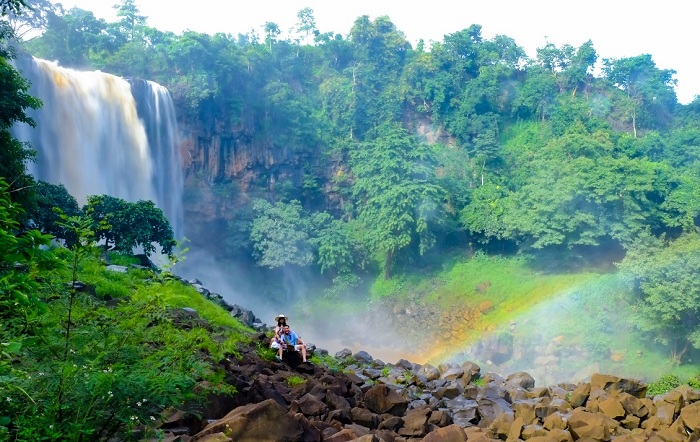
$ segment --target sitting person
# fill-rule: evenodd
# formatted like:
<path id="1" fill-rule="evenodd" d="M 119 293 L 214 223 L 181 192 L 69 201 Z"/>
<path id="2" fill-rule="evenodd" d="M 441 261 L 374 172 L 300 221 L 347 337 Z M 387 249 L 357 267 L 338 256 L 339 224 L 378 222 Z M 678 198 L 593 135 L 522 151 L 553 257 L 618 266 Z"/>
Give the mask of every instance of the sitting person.
<path id="1" fill-rule="evenodd" d="M 287 323 L 287 318 L 284 314 L 280 314 L 274 318 L 277 323 L 274 329 L 274 335 L 272 339 L 271 338 L 271 343 L 270 347 L 276 350 L 280 349 L 282 345 L 282 341 L 281 336 L 283 332 L 283 328 Z"/>
<path id="2" fill-rule="evenodd" d="M 300 351 L 302 356 L 302 362 L 307 363 L 306 351 L 307 352 L 306 346 L 302 339 L 293 331 L 290 329 L 289 325 L 283 325 L 283 331 L 281 335 L 282 345 L 278 352 L 278 359 L 281 360 L 282 358 L 283 352 L 289 345 L 296 351 Z"/>

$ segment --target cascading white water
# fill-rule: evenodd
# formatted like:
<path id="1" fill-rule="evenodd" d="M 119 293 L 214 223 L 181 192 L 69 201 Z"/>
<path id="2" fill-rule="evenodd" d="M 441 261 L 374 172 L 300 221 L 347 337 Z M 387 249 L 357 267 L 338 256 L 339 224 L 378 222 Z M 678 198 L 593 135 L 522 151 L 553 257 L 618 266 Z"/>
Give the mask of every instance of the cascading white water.
<path id="1" fill-rule="evenodd" d="M 87 196 L 105 194 L 131 201 L 152 200 L 162 209 L 172 224 L 177 237 L 182 225 L 182 170 L 174 107 L 166 88 L 152 82 L 140 81 L 129 82 L 119 77 L 101 72 L 83 72 L 61 67 L 44 59 L 16 59 L 16 65 L 32 84 L 29 92 L 43 101 L 43 107 L 29 113 L 37 123 L 35 128 L 19 124 L 14 131 L 19 140 L 30 142 L 37 153 L 37 162 L 29 164 L 29 170 L 38 179 L 62 185 L 82 204 L 86 203 Z"/>
<path id="2" fill-rule="evenodd" d="M 174 104 L 168 90 L 163 86 L 151 81 L 143 80 L 129 80 L 133 96 L 136 102 L 137 111 L 144 124 L 148 138 L 150 154 L 154 168 L 152 183 L 156 196 L 156 202 L 165 212 L 172 224 L 177 238 L 181 236 L 181 227 L 183 223 L 182 191 L 184 183 L 181 158 L 179 151 L 180 141 Z"/>

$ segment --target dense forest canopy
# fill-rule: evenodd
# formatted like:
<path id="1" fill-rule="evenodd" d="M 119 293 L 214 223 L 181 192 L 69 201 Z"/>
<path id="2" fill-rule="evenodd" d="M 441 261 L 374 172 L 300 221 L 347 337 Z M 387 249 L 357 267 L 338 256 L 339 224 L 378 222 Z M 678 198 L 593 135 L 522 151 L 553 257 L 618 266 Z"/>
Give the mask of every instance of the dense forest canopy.
<path id="1" fill-rule="evenodd" d="M 178 34 L 151 28 L 133 0 L 123 0 L 116 6 L 118 21 L 109 23 L 80 8 L 63 11 L 44 0 L 32 2 L 43 14 L 13 17 L 12 27 L 32 25 L 43 33 L 22 46 L 34 56 L 59 60 L 64 66 L 102 70 L 124 76 L 152 79 L 167 86 L 177 101 L 181 120 L 228 132 L 238 140 L 291 151 L 298 160 L 298 173 L 287 175 L 270 171 L 260 172 L 258 182 L 241 189 L 232 184 L 239 211 L 230 219 L 226 255 L 244 257 L 270 269 L 288 266 L 313 268 L 332 281 L 352 287 L 363 278 L 422 265 L 424 256 L 437 250 L 453 249 L 530 254 L 546 265 L 573 267 L 621 259 L 627 251 L 648 250 L 639 238 L 674 239 L 696 235 L 699 219 L 700 100 L 682 106 L 676 101 L 674 71 L 658 68 L 650 54 L 601 61 L 591 40 L 578 47 L 548 43 L 531 58 L 506 34 L 485 39 L 478 24 L 445 36 L 442 41 L 412 46 L 388 17 L 359 17 L 347 34 L 318 32 L 311 9 L 300 10 L 296 29 L 284 40 L 276 23 L 264 23 L 261 32 L 211 35 L 189 31 Z M 650 295 L 652 281 L 634 288 Z M 208 176 L 219 185 L 231 184 L 220 177 Z M 685 240 L 685 249 L 697 242 Z"/>

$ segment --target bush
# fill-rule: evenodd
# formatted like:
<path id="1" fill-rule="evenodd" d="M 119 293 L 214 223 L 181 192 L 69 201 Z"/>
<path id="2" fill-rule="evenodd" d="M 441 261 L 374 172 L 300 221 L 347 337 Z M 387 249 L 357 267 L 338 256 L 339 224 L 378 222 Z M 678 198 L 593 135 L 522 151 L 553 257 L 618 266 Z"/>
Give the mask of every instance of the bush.
<path id="1" fill-rule="evenodd" d="M 671 374 L 667 374 L 660 377 L 657 381 L 653 382 L 648 385 L 647 394 L 650 397 L 666 393 L 681 385 L 682 383 L 678 377 L 678 376 Z"/>
<path id="2" fill-rule="evenodd" d="M 694 389 L 699 390 L 700 390 L 700 374 L 699 374 L 689 379 L 688 384 L 688 385 Z"/>

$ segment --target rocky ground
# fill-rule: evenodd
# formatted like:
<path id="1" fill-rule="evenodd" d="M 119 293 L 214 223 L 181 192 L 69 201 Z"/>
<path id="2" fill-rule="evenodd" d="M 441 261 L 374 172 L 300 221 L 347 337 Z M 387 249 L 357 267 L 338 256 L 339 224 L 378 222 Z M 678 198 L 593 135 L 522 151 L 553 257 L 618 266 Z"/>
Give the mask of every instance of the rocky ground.
<path id="1" fill-rule="evenodd" d="M 381 441 L 392 442 L 422 440 L 429 441 L 485 441 L 493 440 L 546 442 L 585 441 L 649 441 L 686 442 L 697 441 L 700 435 L 700 392 L 684 386 L 660 396 L 646 398 L 646 385 L 638 381 L 595 373 L 588 382 L 537 387 L 532 377 L 523 371 L 503 378 L 490 372 L 484 373 L 475 363 L 443 364 L 437 367 L 415 364 L 405 360 L 390 365 L 375 359 L 365 352 L 342 351 L 335 355 L 343 361 L 344 369 L 334 371 L 325 366 L 303 363 L 293 354 L 282 362 L 265 361 L 259 356 L 258 343 L 265 345 L 268 339 L 265 333 L 259 333 L 251 343 L 241 349 L 239 357 L 226 359 L 222 364 L 227 382 L 236 387 L 238 393 L 232 396 L 212 395 L 199 417 L 175 410 L 163 420 L 164 441 Z"/>
<path id="2" fill-rule="evenodd" d="M 253 313 L 241 307 L 226 304 L 218 294 L 208 292 L 198 281 L 190 281 L 204 296 L 218 302 L 233 315 L 259 331 L 239 352 L 221 363 L 228 383 L 237 389 L 236 395 L 211 395 L 204 407 L 193 412 L 174 410 L 167 414 L 160 425 L 165 441 L 337 441 L 498 441 L 565 442 L 572 441 L 669 442 L 694 442 L 700 440 L 700 392 L 684 386 L 663 395 L 646 397 L 646 384 L 635 380 L 597 373 L 578 383 L 564 383 L 536 387 L 534 378 L 527 372 L 516 372 L 504 378 L 471 362 L 441 364 L 437 367 L 400 360 L 395 364 L 385 363 L 362 351 L 354 353 L 346 348 L 335 355 L 340 364 L 334 368 L 302 362 L 296 353 L 286 356 L 284 362 L 264 360 L 259 349 L 269 344 L 267 328 Z M 175 315 L 183 326 L 202 321 L 192 309 L 184 309 L 186 314 Z M 316 354 L 326 354 L 326 350 L 316 350 Z"/>

